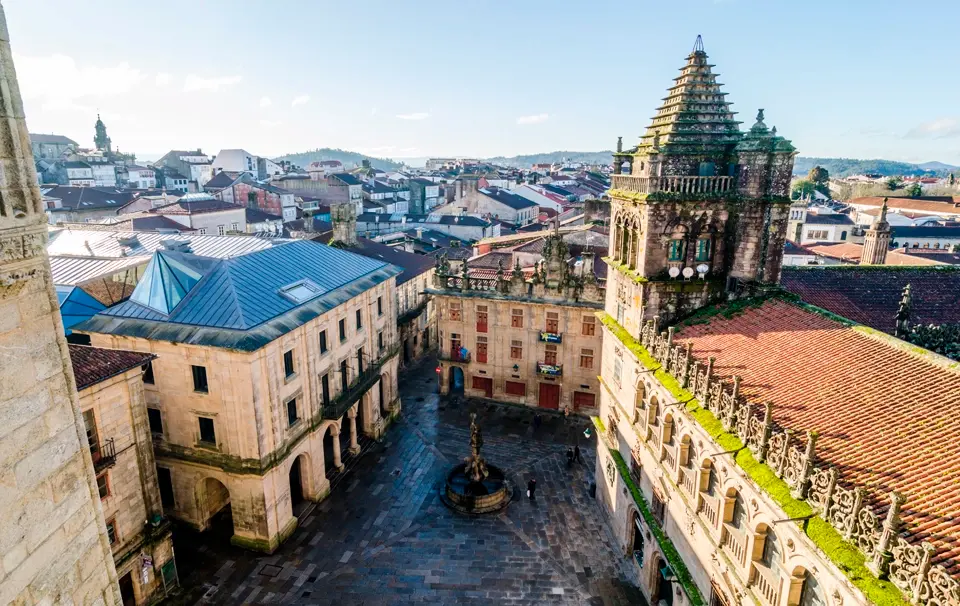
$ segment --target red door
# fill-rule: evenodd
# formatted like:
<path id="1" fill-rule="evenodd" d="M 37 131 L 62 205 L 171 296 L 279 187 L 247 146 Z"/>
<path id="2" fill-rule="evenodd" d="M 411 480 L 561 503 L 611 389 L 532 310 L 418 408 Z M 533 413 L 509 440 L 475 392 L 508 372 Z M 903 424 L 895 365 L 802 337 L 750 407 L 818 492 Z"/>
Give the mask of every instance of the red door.
<path id="1" fill-rule="evenodd" d="M 560 386 L 555 384 L 547 383 L 540 383 L 539 392 L 539 398 L 538 405 L 543 408 L 554 409 L 559 409 L 560 395 Z"/>
<path id="2" fill-rule="evenodd" d="M 486 398 L 493 398 L 493 378 L 473 376 L 472 388 L 478 390 L 483 390 Z"/>

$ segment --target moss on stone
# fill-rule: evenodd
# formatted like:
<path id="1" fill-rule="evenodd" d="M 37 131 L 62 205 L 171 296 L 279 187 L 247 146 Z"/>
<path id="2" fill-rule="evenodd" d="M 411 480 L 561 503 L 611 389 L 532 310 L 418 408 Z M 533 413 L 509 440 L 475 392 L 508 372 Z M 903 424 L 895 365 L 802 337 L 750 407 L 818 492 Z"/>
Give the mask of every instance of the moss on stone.
<path id="1" fill-rule="evenodd" d="M 608 314 L 601 312 L 597 315 L 608 330 L 649 370 L 654 370 L 654 377 L 679 401 L 687 401 L 686 412 L 725 450 L 739 450 L 734 459 L 739 467 L 792 518 L 808 516 L 815 513 L 809 504 L 793 497 L 789 485 L 777 476 L 770 467 L 758 461 L 737 435 L 727 432 L 722 424 L 709 410 L 702 408 L 691 392 L 682 388 L 676 379 L 662 369 L 662 365 L 634 338 Z M 843 539 L 839 532 L 827 521 L 815 516 L 800 528 L 829 560 L 833 562 L 871 602 L 880 606 L 908 606 L 908 602 L 901 591 L 890 581 L 877 579 L 867 568 L 866 558 L 856 546 Z"/>
<path id="2" fill-rule="evenodd" d="M 645 277 L 640 275 L 634 270 L 630 268 L 628 264 L 617 261 L 610 257 L 603 257 L 602 260 L 606 263 L 608 267 L 621 273 L 628 277 L 636 283 L 645 283 L 649 280 Z"/>

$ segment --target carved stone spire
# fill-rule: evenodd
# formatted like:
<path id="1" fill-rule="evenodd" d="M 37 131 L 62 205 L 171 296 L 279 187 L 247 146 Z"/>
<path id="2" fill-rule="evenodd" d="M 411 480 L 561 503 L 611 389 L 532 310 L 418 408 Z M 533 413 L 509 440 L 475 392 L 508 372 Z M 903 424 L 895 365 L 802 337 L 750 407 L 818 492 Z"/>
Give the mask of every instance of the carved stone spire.
<path id="1" fill-rule="evenodd" d="M 888 198 L 884 198 L 880 213 L 869 229 L 866 231 L 864 241 L 863 250 L 860 263 L 863 265 L 884 265 L 889 247 L 891 236 L 891 231 L 890 226 L 886 219 Z"/>
<path id="2" fill-rule="evenodd" d="M 79 399 L 46 252 L 47 228 L 3 10 L 0 6 L 0 311 L 0 410 L 9 421 L 0 433 L 0 452 L 4 452 L 5 479 L 3 483 L 0 528 L 9 540 L 0 555 L 5 565 L 0 584 L 0 603 L 121 603 L 116 571 L 101 507 L 89 446 L 79 407 Z"/>

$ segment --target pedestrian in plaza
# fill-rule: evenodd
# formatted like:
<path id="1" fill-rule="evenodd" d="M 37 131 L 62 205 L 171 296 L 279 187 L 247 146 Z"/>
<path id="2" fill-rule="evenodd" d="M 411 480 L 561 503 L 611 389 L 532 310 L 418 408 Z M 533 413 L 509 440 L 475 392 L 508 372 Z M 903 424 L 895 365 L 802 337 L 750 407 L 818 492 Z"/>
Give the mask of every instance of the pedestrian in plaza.
<path id="1" fill-rule="evenodd" d="M 534 425 L 534 431 L 537 431 L 540 427 L 542 422 L 542 418 L 540 414 L 541 413 L 536 413 L 534 417 L 533 423 Z"/>
<path id="2" fill-rule="evenodd" d="M 527 489 L 527 495 L 530 500 L 535 500 L 536 483 L 535 479 L 531 478 L 528 482 Z"/>
<path id="3" fill-rule="evenodd" d="M 582 462 L 581 453 L 579 446 L 580 445 L 576 445 L 574 451 L 574 458 L 576 462 Z"/>
<path id="4" fill-rule="evenodd" d="M 572 468 L 573 463 L 575 455 L 573 450 L 569 446 L 566 452 L 567 464 L 568 469 Z"/>

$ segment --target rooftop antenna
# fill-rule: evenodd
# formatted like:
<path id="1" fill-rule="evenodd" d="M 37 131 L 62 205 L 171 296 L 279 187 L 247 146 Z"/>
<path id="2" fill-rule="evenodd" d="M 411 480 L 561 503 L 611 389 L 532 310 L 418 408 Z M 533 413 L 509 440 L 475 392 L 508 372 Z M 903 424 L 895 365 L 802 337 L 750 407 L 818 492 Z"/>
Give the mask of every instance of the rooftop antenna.
<path id="1" fill-rule="evenodd" d="M 693 50 L 693 53 L 701 53 L 705 52 L 703 43 L 702 36 L 698 34 L 695 43 Z"/>

